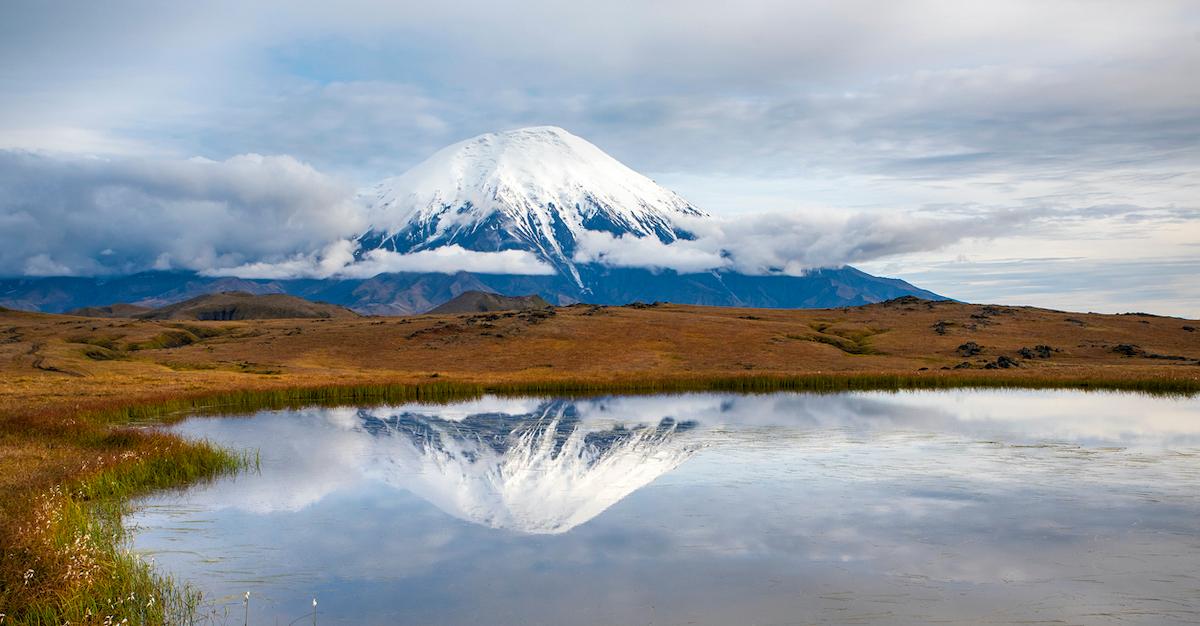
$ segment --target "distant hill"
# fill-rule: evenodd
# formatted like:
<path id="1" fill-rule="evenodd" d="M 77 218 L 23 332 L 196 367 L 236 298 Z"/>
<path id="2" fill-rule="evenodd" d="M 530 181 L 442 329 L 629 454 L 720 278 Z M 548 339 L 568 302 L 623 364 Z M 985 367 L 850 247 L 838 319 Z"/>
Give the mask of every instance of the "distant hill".
<path id="1" fill-rule="evenodd" d="M 116 303 L 111 305 L 84 307 L 70 310 L 65 313 L 69 315 L 85 317 L 110 318 L 130 318 L 153 311 L 152 307 L 133 304 L 121 303 Z"/>
<path id="2" fill-rule="evenodd" d="M 538 295 L 520 296 L 504 296 L 499 294 L 475 290 L 464 292 L 447 302 L 433 309 L 428 313 L 435 314 L 467 313 L 497 311 L 526 310 L 547 308 L 552 305 Z"/>
<path id="3" fill-rule="evenodd" d="M 245 292 L 234 291 L 203 295 L 136 315 L 140 319 L 163 320 L 233 320 L 299 318 L 349 318 L 358 317 L 357 313 L 340 306 L 319 302 L 313 302 L 294 296 L 279 294 L 257 295 Z"/>

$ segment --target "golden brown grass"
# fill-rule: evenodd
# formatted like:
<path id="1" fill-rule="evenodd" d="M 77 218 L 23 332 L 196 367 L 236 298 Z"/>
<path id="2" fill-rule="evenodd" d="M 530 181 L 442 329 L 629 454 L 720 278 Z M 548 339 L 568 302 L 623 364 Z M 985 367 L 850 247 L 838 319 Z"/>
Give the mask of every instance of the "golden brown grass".
<path id="1" fill-rule="evenodd" d="M 0 311 L 0 610 L 9 622 L 58 623 L 96 609 L 81 598 L 116 593 L 159 594 L 154 602 L 169 603 L 168 587 L 154 584 L 152 573 L 119 554 L 118 511 L 91 503 L 116 502 L 146 490 L 185 483 L 231 469 L 236 458 L 159 433 L 122 427 L 131 418 L 153 418 L 216 404 L 232 410 L 322 402 L 360 402 L 421 393 L 437 396 L 488 391 L 562 393 L 720 388 L 741 390 L 1004 386 L 1118 388 L 1188 393 L 1200 391 L 1200 323 L 1156 316 L 1075 314 L 1036 309 L 906 301 L 857 308 L 795 311 L 662 305 L 642 308 L 574 306 L 554 311 L 384 318 L 191 322 L 112 320 Z M 1018 350 L 1041 345 L 1056 349 L 1049 358 L 1020 358 Z M 982 369 L 1003 355 L 1020 364 L 1011 369 Z M 983 347 L 979 355 L 962 357 L 957 348 L 970 340 Z M 90 565 L 90 583 L 79 583 L 77 557 Z M 167 614 L 125 614 L 146 621 L 166 619 Z M 1113 350 L 1120 345 L 1137 346 L 1132 357 Z M 96 528 L 81 541 L 79 530 Z"/>

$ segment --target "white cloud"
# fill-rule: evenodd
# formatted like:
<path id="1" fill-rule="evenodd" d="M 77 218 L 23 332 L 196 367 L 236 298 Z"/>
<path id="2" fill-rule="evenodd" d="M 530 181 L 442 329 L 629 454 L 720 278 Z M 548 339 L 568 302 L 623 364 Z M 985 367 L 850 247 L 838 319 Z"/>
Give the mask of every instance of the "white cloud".
<path id="1" fill-rule="evenodd" d="M 354 258 L 356 243 L 352 240 L 342 240 L 332 244 L 319 254 L 299 255 L 280 262 L 256 262 L 228 268 L 219 268 L 203 271 L 204 275 L 267 279 L 304 278 L 368 278 L 384 273 L 455 273 L 461 271 L 476 273 L 534 275 L 549 275 L 555 273 L 554 269 L 530 252 L 515 250 L 488 252 L 468 250 L 456 245 L 404 254 L 383 250 L 370 250 L 357 262 Z"/>
<path id="2" fill-rule="evenodd" d="M 464 249 L 456 245 L 405 254 L 400 254 L 384 250 L 374 250 L 367 253 L 361 262 L 344 270 L 343 275 L 350 277 L 367 277 L 386 272 L 426 272 L 449 273 L 464 271 L 479 273 L 505 274 L 546 275 L 555 273 L 554 269 L 529 252 L 516 250 L 509 250 L 494 252 L 481 252 Z"/>
<path id="3" fill-rule="evenodd" d="M 575 260 L 624 267 L 657 267 L 683 272 L 697 272 L 714 269 L 730 270 L 753 275 L 772 274 L 801 275 L 809 270 L 822 267 L 834 267 L 913 252 L 935 250 L 968 237 L 987 237 L 996 233 L 1000 225 L 994 218 L 942 218 L 880 215 L 828 211 L 823 214 L 804 212 L 751 214 L 735 217 L 690 220 L 684 224 L 698 238 L 665 244 L 653 238 L 615 237 L 607 233 L 590 233 L 581 239 Z M 1020 225 L 1005 219 L 1005 226 L 1010 229 Z"/>
<path id="4" fill-rule="evenodd" d="M 728 267 L 728 260 L 721 256 L 716 240 L 682 241 L 666 244 L 653 237 L 615 237 L 608 232 L 586 231 L 579 239 L 574 261 L 581 263 L 593 262 L 616 267 L 645 267 L 671 269 L 680 272 L 698 272 Z"/>
<path id="5" fill-rule="evenodd" d="M 47 254 L 41 253 L 33 256 L 27 259 L 23 271 L 24 275 L 29 276 L 68 276 L 73 274 L 71 268 L 56 262 Z"/>

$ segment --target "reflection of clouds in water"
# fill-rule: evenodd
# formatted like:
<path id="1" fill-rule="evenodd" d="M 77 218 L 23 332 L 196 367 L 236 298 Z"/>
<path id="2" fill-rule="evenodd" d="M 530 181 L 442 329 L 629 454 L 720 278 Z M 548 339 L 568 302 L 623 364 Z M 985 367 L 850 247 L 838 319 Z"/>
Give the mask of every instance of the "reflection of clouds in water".
<path id="1" fill-rule="evenodd" d="M 997 615 L 1071 621 L 1080 615 L 1133 610 L 1161 616 L 1186 600 L 1200 506 L 1200 465 L 1187 445 L 1200 429 L 1200 402 L 1110 394 L 1001 392 L 739 396 L 720 394 L 589 399 L 573 402 L 524 401 L 492 406 L 486 398 L 442 416 L 438 405 L 264 413 L 249 419 L 194 418 L 181 426 L 185 433 L 264 452 L 264 471 L 179 495 L 189 509 L 157 518 L 153 510 L 132 519 L 150 527 L 138 535 L 138 547 L 187 545 L 197 553 L 222 559 L 219 567 L 164 553 L 159 562 L 227 593 L 243 593 L 245 572 L 284 576 L 303 571 L 304 585 L 276 581 L 278 595 L 360 598 L 371 588 L 378 623 L 394 623 L 397 606 L 411 623 L 469 622 L 487 614 L 497 622 L 577 623 L 580 606 L 592 607 L 596 623 L 624 621 L 645 605 L 627 604 L 630 589 L 641 590 L 666 622 L 728 623 L 749 616 L 824 622 L 844 609 L 900 611 L 912 622 Z M 178 540 L 179 516 L 192 515 L 210 530 Z M 817 593 L 854 591 L 826 608 Z M 367 603 L 344 608 L 351 615 L 375 615 Z M 1103 449 L 1113 439 L 1131 444 L 1124 450 Z M 1047 440 L 1089 444 L 1012 445 Z M 795 587 L 791 595 L 779 591 L 779 581 Z"/>
<path id="2" fill-rule="evenodd" d="M 245 475 L 192 490 L 188 500 L 213 508 L 232 507 L 258 513 L 302 510 L 334 491 L 351 486 L 361 480 L 361 464 L 368 451 L 368 442 L 361 435 L 347 428 L 346 417 L 356 415 L 353 409 L 310 409 L 290 412 L 264 412 L 249 418 L 189 418 L 177 430 L 187 436 L 205 439 L 237 449 L 259 450 L 266 468 L 261 476 Z M 273 467 L 287 468 L 284 473 L 273 471 Z"/>
<path id="3" fill-rule="evenodd" d="M 667 416 L 696 421 L 703 425 L 768 426 L 823 429 L 874 430 L 904 429 L 979 437 L 1004 437 L 1008 442 L 1054 440 L 1083 444 L 1146 445 L 1194 445 L 1200 442 L 1200 398 L 1174 398 L 1110 392 L 1057 392 L 1014 390 L 959 390 L 931 392 L 862 392 L 820 395 L 785 393 L 754 395 L 708 394 L 614 397 L 580 401 L 576 404 L 583 419 L 613 418 L 646 421 Z"/>

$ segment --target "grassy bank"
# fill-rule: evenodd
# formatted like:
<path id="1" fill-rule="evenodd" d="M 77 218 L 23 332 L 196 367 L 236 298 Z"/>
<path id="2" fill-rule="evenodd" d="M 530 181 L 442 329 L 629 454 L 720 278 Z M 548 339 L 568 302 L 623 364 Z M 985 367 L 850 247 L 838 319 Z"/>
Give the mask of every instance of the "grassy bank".
<path id="1" fill-rule="evenodd" d="M 0 608 L 5 624 L 183 624 L 194 611 L 197 595 L 154 572 L 151 566 L 128 553 L 121 519 L 131 498 L 159 489 L 178 487 L 233 472 L 252 460 L 202 442 L 187 442 L 167 434 L 126 429 L 103 431 L 87 427 L 76 429 L 73 436 L 45 444 L 68 447 L 85 458 L 76 471 L 50 487 L 30 485 L 24 489 L 7 490 L 0 512 Z"/>

